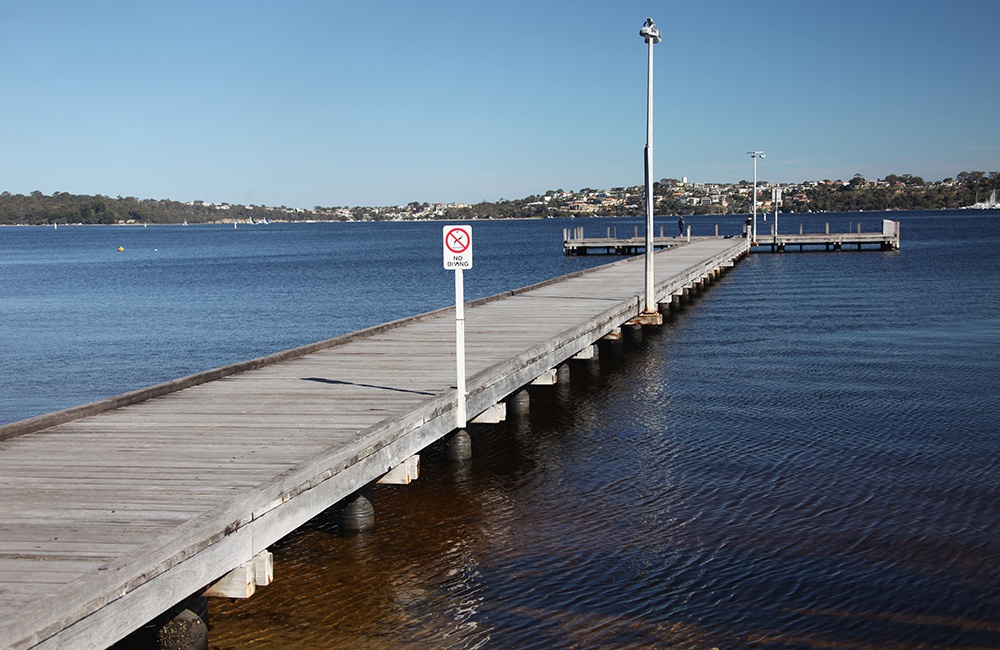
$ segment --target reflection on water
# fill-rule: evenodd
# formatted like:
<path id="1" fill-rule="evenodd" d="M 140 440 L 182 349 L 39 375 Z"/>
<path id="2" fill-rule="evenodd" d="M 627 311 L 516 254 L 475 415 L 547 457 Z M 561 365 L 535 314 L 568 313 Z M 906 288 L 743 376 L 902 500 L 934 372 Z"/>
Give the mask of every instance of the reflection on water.
<path id="1" fill-rule="evenodd" d="M 540 648 L 569 647 L 1000 648 L 1000 470 L 997 451 L 1000 392 L 994 377 L 1000 341 L 996 312 L 976 320 L 931 314 L 896 291 L 911 271 L 900 254 L 870 253 L 851 258 L 852 278 L 832 271 L 845 261 L 834 255 L 756 256 L 742 264 L 667 326 L 634 340 L 602 346 L 598 362 L 573 362 L 569 384 L 533 389 L 530 410 L 499 425 L 473 427 L 474 459 L 456 467 L 436 448 L 422 455 L 421 478 L 409 486 L 379 486 L 376 492 L 377 531 L 360 537 L 339 535 L 333 515 L 321 516 L 274 547 L 276 582 L 245 602 L 212 602 L 212 648 Z"/>

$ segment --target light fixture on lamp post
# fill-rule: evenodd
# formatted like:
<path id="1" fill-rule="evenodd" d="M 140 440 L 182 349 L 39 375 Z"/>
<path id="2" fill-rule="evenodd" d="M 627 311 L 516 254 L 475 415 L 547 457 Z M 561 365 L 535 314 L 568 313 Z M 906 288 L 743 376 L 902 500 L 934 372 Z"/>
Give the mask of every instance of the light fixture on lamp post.
<path id="1" fill-rule="evenodd" d="M 757 158 L 764 158 L 766 154 L 762 151 L 751 151 L 746 153 L 753 158 L 753 208 L 752 231 L 752 239 L 751 244 L 756 244 L 757 240 L 757 228 L 756 224 L 757 208 Z"/>
<path id="2" fill-rule="evenodd" d="M 654 286 L 653 241 L 654 198 L 652 185 L 653 163 L 653 45 L 661 41 L 660 33 L 652 19 L 647 17 L 639 33 L 644 39 L 648 47 L 647 84 L 647 129 L 644 156 L 646 210 L 645 265 L 645 300 L 644 313 L 649 314 L 657 311 Z"/>

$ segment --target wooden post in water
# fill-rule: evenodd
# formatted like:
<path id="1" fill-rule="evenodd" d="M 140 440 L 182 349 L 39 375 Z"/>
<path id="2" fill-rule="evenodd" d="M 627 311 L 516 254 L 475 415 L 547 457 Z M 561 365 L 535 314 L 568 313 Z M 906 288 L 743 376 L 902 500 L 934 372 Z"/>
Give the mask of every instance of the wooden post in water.
<path id="1" fill-rule="evenodd" d="M 472 458 L 472 444 L 471 437 L 465 429 L 459 429 L 448 436 L 446 443 L 447 447 L 448 459 L 455 461 L 464 461 Z"/>
<path id="2" fill-rule="evenodd" d="M 373 485 L 368 485 L 342 501 L 339 516 L 340 531 L 347 533 L 360 533 L 372 530 L 375 525 L 375 514 L 373 504 Z"/>
<path id="3" fill-rule="evenodd" d="M 190 610 L 185 609 L 163 625 L 157 629 L 156 647 L 162 650 L 208 650 L 209 646 L 208 640 L 209 630 L 205 620 Z"/>
<path id="4" fill-rule="evenodd" d="M 522 415 L 527 413 L 530 408 L 530 395 L 527 389 L 522 388 L 510 396 L 507 400 L 508 411 L 516 415 Z"/>

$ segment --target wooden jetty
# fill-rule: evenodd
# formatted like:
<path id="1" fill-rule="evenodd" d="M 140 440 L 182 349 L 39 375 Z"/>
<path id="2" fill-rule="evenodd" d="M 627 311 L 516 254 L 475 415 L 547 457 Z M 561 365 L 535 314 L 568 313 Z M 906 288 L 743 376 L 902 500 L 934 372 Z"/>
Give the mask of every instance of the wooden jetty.
<path id="1" fill-rule="evenodd" d="M 267 550 L 270 545 L 336 503 L 358 504 L 374 481 L 406 483 L 417 474 L 417 453 L 436 441 L 458 435 L 454 311 L 452 307 L 0 427 L 0 648 L 102 648 L 163 617 L 194 595 L 247 596 L 280 573 Z M 534 382 L 553 382 L 559 364 L 592 354 L 596 343 L 642 321 L 644 263 L 633 258 L 473 302 L 465 307 L 468 413 L 495 420 L 503 416 L 503 400 Z M 656 297 L 661 309 L 711 280 L 749 253 L 746 239 L 697 240 L 656 253 Z"/>
<path id="2" fill-rule="evenodd" d="M 605 237 L 585 237 L 583 227 L 568 228 L 564 229 L 563 247 L 565 255 L 585 255 L 591 253 L 623 255 L 634 255 L 645 250 L 646 243 L 644 234 L 640 236 L 638 226 L 633 227 L 633 234 L 629 236 L 619 237 L 614 227 L 608 226 Z M 686 243 L 690 243 L 690 235 L 686 238 L 664 236 L 664 227 L 660 226 L 659 235 L 654 236 L 653 243 L 654 251 L 677 246 Z M 716 227 L 716 236 L 718 231 Z"/>
<path id="3" fill-rule="evenodd" d="M 798 234 L 777 234 L 773 222 L 770 234 L 759 235 L 753 247 L 770 247 L 772 252 L 785 252 L 789 246 L 797 246 L 801 249 L 823 247 L 828 251 L 841 251 L 846 246 L 856 246 L 859 251 L 867 246 L 882 250 L 898 250 L 900 246 L 899 222 L 883 219 L 881 232 L 862 232 L 860 222 L 856 232 L 831 233 L 828 221 L 824 233 L 804 233 L 800 222 Z M 586 237 L 582 227 L 564 229 L 563 247 L 565 255 L 585 255 L 590 253 L 624 255 L 634 255 L 644 251 L 646 244 L 644 236 L 640 237 L 636 226 L 632 236 L 620 237 L 612 233 L 612 227 L 608 226 L 605 237 Z M 659 234 L 653 238 L 653 248 L 657 250 L 712 237 L 692 237 L 689 225 L 685 236 L 664 237 L 662 225 Z M 719 228 L 715 225 L 715 238 L 719 237 Z"/>
<path id="4" fill-rule="evenodd" d="M 899 222 L 885 219 L 882 222 L 882 230 L 878 232 L 862 232 L 862 225 L 857 223 L 857 232 L 831 233 L 828 221 L 825 225 L 825 233 L 804 233 L 800 222 L 798 234 L 776 234 L 776 227 L 772 223 L 771 234 L 758 237 L 757 246 L 770 247 L 772 252 L 785 252 L 789 246 L 798 246 L 800 251 L 810 248 L 823 246 L 826 251 L 841 251 L 846 246 L 856 246 L 859 251 L 867 246 L 882 250 L 898 250 L 900 246 L 900 233 Z"/>

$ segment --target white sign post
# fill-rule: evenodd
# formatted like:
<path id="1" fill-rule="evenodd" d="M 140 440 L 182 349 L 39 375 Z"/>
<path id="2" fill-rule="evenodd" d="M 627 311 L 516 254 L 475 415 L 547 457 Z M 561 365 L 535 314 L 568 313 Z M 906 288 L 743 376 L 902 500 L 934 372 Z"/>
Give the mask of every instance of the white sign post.
<path id="1" fill-rule="evenodd" d="M 456 334 L 457 389 L 458 397 L 456 427 L 463 428 L 467 425 L 466 394 L 464 311 L 464 285 L 463 270 L 472 268 L 472 226 L 443 226 L 443 265 L 445 270 L 455 270 Z"/>

